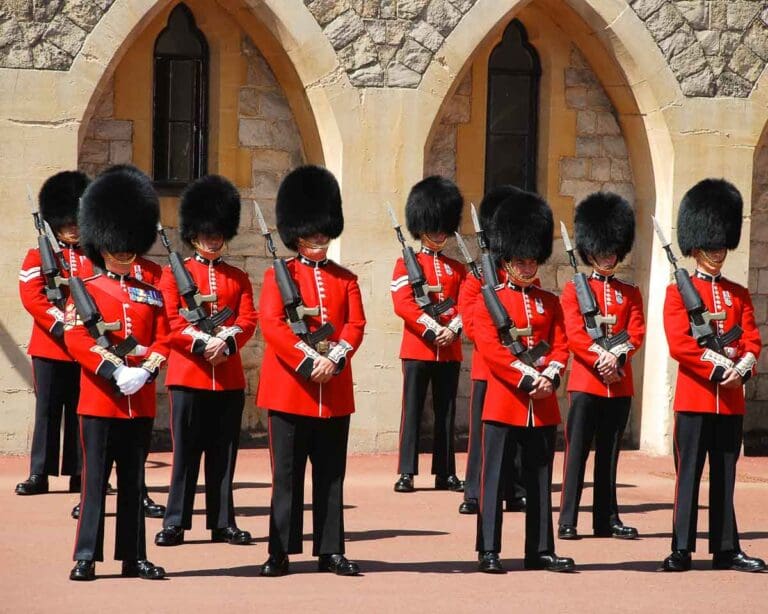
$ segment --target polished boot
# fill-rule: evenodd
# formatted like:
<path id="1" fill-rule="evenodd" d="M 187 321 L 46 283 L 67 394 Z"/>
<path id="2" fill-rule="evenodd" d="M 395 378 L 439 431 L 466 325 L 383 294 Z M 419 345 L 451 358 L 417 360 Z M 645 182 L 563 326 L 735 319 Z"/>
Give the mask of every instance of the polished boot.
<path id="1" fill-rule="evenodd" d="M 487 551 L 485 552 L 480 552 L 478 556 L 478 569 L 480 572 L 492 574 L 501 574 L 506 573 L 501 563 L 498 552 Z"/>
<path id="2" fill-rule="evenodd" d="M 271 577 L 278 577 L 288 574 L 289 570 L 289 560 L 287 555 L 281 554 L 277 555 L 271 554 L 267 560 L 262 566 L 260 572 L 260 576 Z"/>
<path id="3" fill-rule="evenodd" d="M 80 513 L 80 503 L 77 503 L 72 509 L 71 513 L 71 517 L 76 520 L 79 519 Z"/>
<path id="4" fill-rule="evenodd" d="M 446 476 L 435 476 L 435 490 L 447 490 L 455 492 L 463 492 L 464 488 L 463 482 L 454 474 Z"/>
<path id="5" fill-rule="evenodd" d="M 184 540 L 184 530 L 182 527 L 174 526 L 169 526 L 164 528 L 155 535 L 155 544 L 159 546 L 175 546 L 183 544 Z"/>
<path id="6" fill-rule="evenodd" d="M 594 535 L 597 537 L 612 537 L 620 539 L 637 539 L 639 536 L 637 529 L 633 527 L 623 525 L 620 521 L 612 524 L 606 529 L 595 530 Z"/>
<path id="7" fill-rule="evenodd" d="M 465 499 L 460 505 L 458 510 L 460 514 L 475 515 L 479 513 L 479 505 L 476 499 Z"/>
<path id="8" fill-rule="evenodd" d="M 413 474 L 407 474 L 403 473 L 405 474 L 401 474 L 394 486 L 394 491 L 402 493 L 412 492 L 414 491 Z"/>
<path id="9" fill-rule="evenodd" d="M 555 572 L 567 572 L 575 570 L 575 564 L 572 558 L 568 557 L 560 557 L 553 553 L 545 553 L 530 557 L 526 556 L 524 560 L 524 568 L 531 570 L 545 570 Z"/>
<path id="10" fill-rule="evenodd" d="M 318 571 L 334 573 L 341 576 L 352 576 L 357 575 L 361 572 L 359 566 L 356 562 L 348 560 L 343 554 L 332 554 L 330 555 L 320 555 L 318 559 Z"/>
<path id="11" fill-rule="evenodd" d="M 661 571 L 678 572 L 687 571 L 691 569 L 691 555 L 688 551 L 682 550 L 675 550 L 662 562 Z"/>
<path id="12" fill-rule="evenodd" d="M 759 558 L 750 557 L 742 551 L 725 551 L 714 554 L 712 563 L 713 569 L 722 570 L 732 570 L 748 572 L 758 572 L 766 569 L 766 562 Z"/>
<path id="13" fill-rule="evenodd" d="M 569 525 L 561 525 L 558 530 L 558 538 L 566 540 L 573 540 L 580 539 L 576 527 Z"/>
<path id="14" fill-rule="evenodd" d="M 526 510 L 526 506 L 527 502 L 526 497 L 516 497 L 507 500 L 505 504 L 505 508 L 507 512 L 521 512 Z"/>
<path id="15" fill-rule="evenodd" d="M 124 577 L 138 577 L 142 579 L 153 580 L 163 579 L 165 576 L 165 568 L 156 566 L 147 560 L 127 560 L 122 562 L 122 568 L 121 575 Z"/>
<path id="16" fill-rule="evenodd" d="M 155 503 L 148 495 L 142 498 L 142 505 L 145 517 L 152 518 L 163 518 L 166 510 L 165 506 Z"/>
<path id="17" fill-rule="evenodd" d="M 95 579 L 95 565 L 94 561 L 86 560 L 78 560 L 69 575 L 69 579 L 75 581 L 91 581 Z"/>
<path id="18" fill-rule="evenodd" d="M 81 490 L 81 475 L 72 475 L 69 479 L 69 493 L 79 493 Z"/>
<path id="19" fill-rule="evenodd" d="M 251 534 L 247 531 L 242 530 L 235 526 L 224 527 L 211 530 L 211 542 L 226 542 L 232 545 L 246 545 L 251 543 L 252 539 Z"/>
<path id="20" fill-rule="evenodd" d="M 48 493 L 49 487 L 48 476 L 43 474 L 31 474 L 28 479 L 18 484 L 17 485 L 15 491 L 17 495 L 35 495 Z"/>

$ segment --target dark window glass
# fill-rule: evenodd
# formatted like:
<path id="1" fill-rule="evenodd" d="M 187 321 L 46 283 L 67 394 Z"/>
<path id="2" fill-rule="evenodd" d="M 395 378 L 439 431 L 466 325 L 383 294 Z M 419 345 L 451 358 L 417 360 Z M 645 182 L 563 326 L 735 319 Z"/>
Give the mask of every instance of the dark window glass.
<path id="1" fill-rule="evenodd" d="M 154 61 L 153 142 L 153 173 L 156 184 L 170 192 L 178 191 L 191 181 L 207 173 L 208 47 L 204 36 L 196 26 L 193 15 L 186 5 L 180 3 L 170 14 L 167 26 L 159 35 L 155 44 Z"/>
<path id="2" fill-rule="evenodd" d="M 485 181 L 485 191 L 501 184 L 512 184 L 523 189 L 536 190 L 537 127 L 539 86 L 541 71 L 538 55 L 527 39 L 527 35 L 521 21 L 513 20 L 504 33 L 502 40 L 493 51 L 489 59 Z"/>

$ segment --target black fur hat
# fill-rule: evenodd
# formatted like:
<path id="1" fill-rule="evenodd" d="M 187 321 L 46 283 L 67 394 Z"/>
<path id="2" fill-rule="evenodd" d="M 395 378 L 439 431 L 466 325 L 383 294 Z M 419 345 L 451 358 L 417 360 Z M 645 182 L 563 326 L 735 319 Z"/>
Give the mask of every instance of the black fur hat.
<path id="1" fill-rule="evenodd" d="M 441 232 L 451 235 L 458 230 L 463 206 L 463 198 L 457 186 L 450 180 L 440 176 L 434 175 L 426 178 L 415 184 L 410 191 L 406 205 L 406 225 L 410 233 L 416 240 L 423 234 Z"/>
<path id="2" fill-rule="evenodd" d="M 150 180 L 145 174 L 131 168 L 123 168 L 103 173 L 89 185 L 82 197 L 79 214 L 80 240 L 84 253 L 96 266 L 104 268 L 104 261 L 100 251 L 115 253 L 127 252 L 143 256 L 152 246 L 156 237 L 156 227 L 159 220 L 159 200 Z"/>
<path id="3" fill-rule="evenodd" d="M 635 218 L 633 209 L 627 200 L 617 194 L 610 192 L 595 192 L 584 199 L 576 206 L 574 222 L 575 245 L 581 259 L 585 264 L 590 265 L 589 256 L 616 254 L 619 263 L 626 257 L 633 245 L 635 233 Z"/>
<path id="4" fill-rule="evenodd" d="M 339 185 L 333 174 L 325 168 L 313 165 L 307 165 L 296 168 L 283 179 L 278 190 L 276 205 L 277 228 L 283 242 L 287 248 L 296 251 L 298 239 L 320 233 L 332 239 L 337 238 L 343 231 L 344 223 Z"/>
<path id="5" fill-rule="evenodd" d="M 525 259 L 534 259 L 541 265 L 551 256 L 552 250 L 554 223 L 551 209 L 544 199 L 536 193 L 520 191 L 505 199 L 494 215 L 489 234 L 490 247 L 496 257 L 506 261 L 516 258 Z"/>
<path id="6" fill-rule="evenodd" d="M 180 204 L 180 234 L 183 241 L 189 245 L 199 234 L 222 234 L 225 241 L 231 240 L 237 233 L 240 219 L 241 205 L 239 192 L 230 181 L 220 175 L 209 175 L 200 178 L 188 185 L 182 194 Z"/>
<path id="7" fill-rule="evenodd" d="M 55 232 L 59 230 L 64 226 L 77 223 L 77 215 L 80 198 L 91 180 L 84 173 L 77 171 L 63 171 L 52 176 L 44 182 L 39 193 L 39 209 L 42 216 Z"/>
<path id="8" fill-rule="evenodd" d="M 510 197 L 521 194 L 522 190 L 509 184 L 503 184 L 495 187 L 488 191 L 483 198 L 480 204 L 479 211 L 479 219 L 483 230 L 486 231 L 490 228 L 493 222 L 493 216 L 501 204 Z"/>
<path id="9" fill-rule="evenodd" d="M 691 256 L 693 249 L 715 250 L 722 249 L 732 250 L 738 246 L 741 234 L 743 205 L 741 194 L 733 184 L 723 179 L 710 179 L 701 180 L 684 195 L 679 209 L 677 223 L 677 241 L 684 256 Z"/>

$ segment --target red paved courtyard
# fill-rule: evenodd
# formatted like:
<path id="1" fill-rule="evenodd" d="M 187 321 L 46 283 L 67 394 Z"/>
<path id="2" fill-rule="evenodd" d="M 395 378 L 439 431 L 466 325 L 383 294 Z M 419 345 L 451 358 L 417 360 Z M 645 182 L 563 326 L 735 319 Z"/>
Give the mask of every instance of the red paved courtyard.
<path id="1" fill-rule="evenodd" d="M 97 581 L 79 584 L 68 581 L 75 525 L 69 513 L 77 498 L 66 492 L 67 478 L 52 478 L 50 495 L 18 497 L 12 491 L 28 470 L 27 457 L 0 457 L 0 505 L 4 521 L 0 530 L 0 612 L 256 612 L 431 612 L 663 612 L 708 612 L 763 611 L 768 595 L 768 574 L 711 571 L 704 532 L 707 528 L 706 509 L 701 510 L 699 550 L 694 559 L 694 571 L 682 574 L 665 574 L 654 571 L 669 549 L 674 478 L 671 457 L 653 457 L 634 451 L 621 455 L 619 499 L 625 523 L 638 527 L 643 538 L 633 542 L 587 537 L 577 542 L 557 542 L 558 552 L 575 558 L 579 573 L 563 574 L 522 570 L 522 514 L 505 513 L 503 561 L 509 573 L 501 577 L 475 573 L 475 517 L 457 515 L 461 494 L 432 491 L 430 476 L 417 477 L 415 494 L 394 494 L 395 456 L 350 456 L 346 487 L 347 555 L 359 562 L 365 575 L 354 579 L 316 573 L 309 540 L 305 542 L 305 555 L 291 557 L 291 575 L 277 579 L 257 577 L 259 566 L 266 557 L 270 476 L 267 450 L 243 450 L 238 461 L 235 498 L 239 526 L 252 532 L 255 542 L 250 546 L 211 545 L 204 523 L 202 494 L 197 495 L 193 530 L 186 534 L 187 544 L 177 548 L 158 548 L 151 542 L 162 521 L 147 519 L 149 559 L 167 569 L 168 580 L 156 582 L 119 578 L 119 564 L 111 559 L 96 565 Z M 735 502 L 743 548 L 752 555 L 768 557 L 768 458 L 742 458 Z M 170 472 L 170 453 L 152 453 L 146 474 L 151 494 L 158 502 L 165 503 Z M 105 551 L 111 557 L 114 541 L 114 496 L 109 496 Z M 579 525 L 582 535 L 589 534 L 591 488 L 586 488 Z M 556 521 L 562 454 L 557 454 L 554 503 Z M 305 537 L 312 537 L 309 511 L 305 517 Z M 706 506 L 708 491 L 706 482 L 702 485 L 701 502 Z M 459 456 L 458 467 L 464 467 L 464 455 Z"/>

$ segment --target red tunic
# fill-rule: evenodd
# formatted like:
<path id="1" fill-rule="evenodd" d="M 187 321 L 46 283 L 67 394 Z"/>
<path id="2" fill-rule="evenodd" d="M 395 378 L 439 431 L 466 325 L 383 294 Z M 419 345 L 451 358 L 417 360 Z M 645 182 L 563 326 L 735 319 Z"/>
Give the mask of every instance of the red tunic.
<path id="1" fill-rule="evenodd" d="M 45 297 L 45 280 L 41 271 L 41 260 L 39 249 L 35 248 L 29 250 L 23 262 L 19 275 L 19 292 L 22 304 L 33 318 L 33 328 L 27 352 L 31 356 L 71 362 L 72 358 L 66 350 L 63 337 L 54 335 L 54 328 L 59 322 L 64 323 L 64 313 Z M 86 277 L 92 275 L 92 265 L 79 249 L 65 247 L 61 248 L 65 258 L 69 265 L 69 271 L 62 271 L 62 277 L 67 278 L 72 276 Z M 68 290 L 65 286 L 63 290 L 66 298 Z"/>
<path id="2" fill-rule="evenodd" d="M 400 358 L 442 362 L 462 360 L 462 343 L 459 334 L 462 328 L 462 321 L 457 305 L 440 316 L 437 321 L 420 309 L 414 299 L 412 289 L 408 282 L 407 272 L 403 259 L 399 258 L 394 267 L 391 291 L 395 313 L 405 321 L 400 353 Z M 442 285 L 442 292 L 429 294 L 434 303 L 450 298 L 458 302 L 460 288 L 466 274 L 465 267 L 457 261 L 447 257 L 440 252 L 435 252 L 424 247 L 416 256 L 429 286 Z M 448 326 L 458 335 L 450 346 L 439 347 L 425 337 L 433 338 L 430 332 L 437 333 L 441 327 Z"/>
<path id="3" fill-rule="evenodd" d="M 218 259 L 209 261 L 197 255 L 184 261 L 201 294 L 215 294 L 217 298 L 215 302 L 203 304 L 209 313 L 215 313 L 228 306 L 234 314 L 222 324 L 216 336 L 228 342 L 230 354 L 226 361 L 213 367 L 202 355 L 210 336 L 192 325 L 179 314 L 179 308 L 183 306 L 174 276 L 169 266 L 164 269 L 159 287 L 162 292 L 171 331 L 171 350 L 165 382 L 167 386 L 180 386 L 209 390 L 237 390 L 245 388 L 245 379 L 239 351 L 255 332 L 258 316 L 253 304 L 253 291 L 249 278 L 245 272 Z"/>
<path id="4" fill-rule="evenodd" d="M 629 341 L 612 348 L 610 352 L 624 361 L 622 381 L 609 385 L 605 384 L 594 366 L 601 354 L 606 351 L 595 343 L 586 331 L 584 321 L 579 308 L 575 285 L 572 280 L 566 284 L 560 300 L 563 311 L 569 347 L 573 355 L 573 360 L 567 390 L 571 392 L 584 392 L 603 397 L 624 397 L 633 395 L 633 383 L 631 358 L 638 350 L 643 342 L 645 331 L 642 296 L 636 286 L 622 281 L 612 276 L 606 277 L 593 273 L 588 279 L 591 289 L 602 315 L 616 315 L 616 325 L 606 325 L 608 335 L 614 335 L 625 330 L 629 333 Z"/>
<path id="5" fill-rule="evenodd" d="M 488 311 L 478 303 L 474 313 L 474 340 L 490 372 L 482 420 L 500 422 L 515 426 L 543 426 L 558 425 L 561 421 L 556 392 L 546 398 L 533 400 L 520 386 L 524 379 L 535 378 L 540 374 L 550 379 L 557 385 L 565 368 L 569 355 L 561 308 L 557 296 L 536 286 L 529 286 L 526 290 L 509 283 L 497 292 L 501 302 L 518 328 L 532 327 L 532 335 L 524 338 L 529 348 L 542 340 L 550 344 L 550 352 L 541 359 L 535 368 L 525 365 L 513 356 L 509 350 L 502 345 Z"/>
<path id="6" fill-rule="evenodd" d="M 158 287 L 162 276 L 162 266 L 148 259 L 142 257 L 138 257 L 133 261 L 131 276 L 137 280 Z"/>
<path id="7" fill-rule="evenodd" d="M 299 256 L 287 261 L 288 269 L 307 308 L 320 307 L 320 316 L 306 316 L 310 330 L 314 331 L 328 321 L 335 329 L 330 339 L 335 344 L 327 356 L 339 365 L 340 371 L 326 384 L 317 384 L 305 377 L 318 354 L 315 349 L 300 340 L 287 323 L 282 301 L 272 268 L 266 270 L 262 286 L 259 306 L 261 329 L 266 345 L 261 371 L 256 403 L 260 407 L 294 414 L 324 418 L 345 416 L 354 412 L 353 380 L 350 359 L 362 342 L 365 323 L 365 317 L 356 275 L 330 260 L 314 263 Z"/>
<path id="8" fill-rule="evenodd" d="M 691 278 L 707 309 L 713 313 L 724 311 L 727 319 L 715 323 L 720 334 L 739 324 L 743 330 L 743 336 L 727 348 L 728 358 L 699 346 L 690 333 L 689 321 L 680 292 L 674 284 L 668 286 L 664 307 L 664 325 L 670 354 L 679 364 L 674 403 L 674 411 L 744 415 L 745 403 L 743 386 L 728 389 L 720 387 L 713 379 L 717 372 L 734 365 L 745 380 L 755 372 L 755 365 L 761 349 L 760 334 L 755 322 L 753 307 L 749 292 L 746 288 L 719 276 L 715 278 L 697 271 Z"/>
<path id="9" fill-rule="evenodd" d="M 467 275 L 459 290 L 458 309 L 462 319 L 463 333 L 473 344 L 473 351 L 470 378 L 474 380 L 487 381 L 489 371 L 475 342 L 474 335 L 474 311 L 477 305 L 484 306 L 481 290 L 483 282 L 473 275 Z M 505 269 L 501 268 L 497 272 L 498 279 L 503 284 L 507 277 Z"/>
<path id="10" fill-rule="evenodd" d="M 121 330 L 106 333 L 111 341 L 118 343 L 130 334 L 139 342 L 138 355 L 130 355 L 123 359 L 97 345 L 77 316 L 71 298 L 67 304 L 65 341 L 68 351 L 81 366 L 81 389 L 77 414 L 111 418 L 155 417 L 156 406 L 154 379 L 170 351 L 168 337 L 169 330 L 160 292 L 152 286 L 128 277 L 121 280 L 106 273 L 85 279 L 87 289 L 106 323 L 120 321 Z M 132 396 L 119 395 L 112 375 L 117 367 L 124 364 L 133 367 L 142 367 L 150 372 L 150 381 Z"/>

